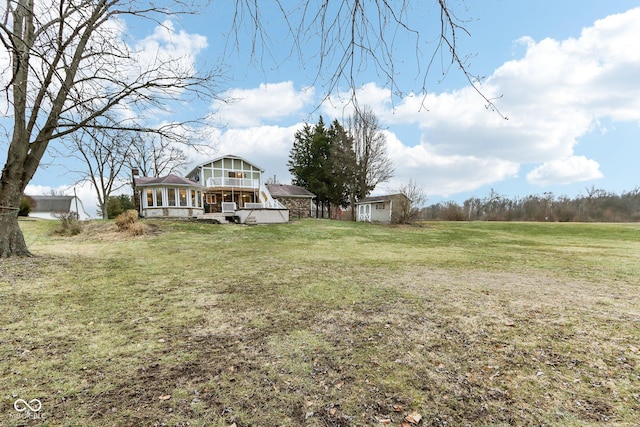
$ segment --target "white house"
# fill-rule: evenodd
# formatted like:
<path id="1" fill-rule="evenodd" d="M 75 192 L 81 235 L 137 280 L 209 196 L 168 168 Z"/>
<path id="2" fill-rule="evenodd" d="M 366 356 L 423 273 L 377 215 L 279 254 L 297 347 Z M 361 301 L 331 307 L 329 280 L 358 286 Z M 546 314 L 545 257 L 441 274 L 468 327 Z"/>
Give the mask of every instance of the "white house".
<path id="1" fill-rule="evenodd" d="M 157 178 L 138 178 L 134 180 L 136 188 L 140 193 L 140 214 L 145 217 L 192 217 L 222 222 L 251 223 L 280 223 L 289 221 L 289 211 L 284 205 L 273 199 L 262 179 L 264 170 L 246 159 L 232 155 L 226 155 L 197 165 L 183 178 L 173 175 Z"/>

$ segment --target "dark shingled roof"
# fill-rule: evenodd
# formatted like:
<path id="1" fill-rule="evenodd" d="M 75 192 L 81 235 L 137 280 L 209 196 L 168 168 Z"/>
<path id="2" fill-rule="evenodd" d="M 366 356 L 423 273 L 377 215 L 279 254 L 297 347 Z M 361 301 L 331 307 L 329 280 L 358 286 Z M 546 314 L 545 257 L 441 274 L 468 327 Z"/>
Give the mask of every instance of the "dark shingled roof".
<path id="1" fill-rule="evenodd" d="M 317 196 L 306 189 L 302 187 L 293 185 L 271 184 L 265 184 L 270 194 L 275 198 L 279 197 L 306 198 L 313 198 Z"/>
<path id="2" fill-rule="evenodd" d="M 161 177 L 142 177 L 134 178 L 135 185 L 138 186 L 166 185 L 183 186 L 198 187 L 202 186 L 195 182 L 188 179 L 171 174 Z"/>
<path id="3" fill-rule="evenodd" d="M 31 212 L 36 213 L 47 213 L 51 212 L 58 213 L 68 213 L 71 209 L 71 203 L 75 196 L 56 196 L 36 195 L 34 196 L 30 196 L 35 202 L 35 207 L 32 208 Z"/>

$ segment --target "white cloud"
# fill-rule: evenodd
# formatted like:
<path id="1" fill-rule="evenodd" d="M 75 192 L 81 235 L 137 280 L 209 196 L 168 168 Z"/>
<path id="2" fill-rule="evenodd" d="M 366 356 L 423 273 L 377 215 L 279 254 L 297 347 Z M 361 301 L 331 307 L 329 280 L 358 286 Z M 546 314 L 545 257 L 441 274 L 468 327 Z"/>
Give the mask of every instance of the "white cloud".
<path id="1" fill-rule="evenodd" d="M 640 86 L 636 83 L 640 70 L 640 33 L 640 7 L 624 13 L 607 17 L 584 29 L 579 37 L 560 41 L 549 38 L 537 42 L 527 36 L 519 40 L 527 48 L 524 57 L 504 63 L 479 88 L 486 97 L 495 100 L 496 105 L 510 120 L 505 120 L 493 110 L 482 108 L 482 101 L 473 88 L 468 87 L 446 93 L 422 95 L 411 94 L 394 106 L 383 102 L 384 90 L 374 85 L 363 86 L 358 94 L 360 99 L 371 100 L 372 108 L 386 127 L 417 125 L 422 131 L 421 141 L 404 141 L 391 147 L 398 171 L 409 169 L 418 162 L 431 182 L 439 182 L 437 192 L 444 195 L 476 188 L 481 185 L 500 181 L 515 175 L 521 164 L 542 164 L 528 176 L 530 181 L 545 185 L 565 184 L 603 177 L 596 162 L 575 154 L 582 137 L 600 128 L 603 118 L 618 121 L 640 121 Z"/>
<path id="2" fill-rule="evenodd" d="M 411 147 L 406 146 L 392 134 L 387 133 L 387 144 L 389 155 L 395 165 L 395 175 L 392 181 L 384 186 L 387 190 L 399 189 L 400 184 L 407 183 L 410 179 L 422 186 L 428 195 L 439 195 L 447 197 L 457 193 L 474 190 L 484 185 L 503 180 L 514 176 L 518 173 L 519 164 L 498 158 L 480 157 L 469 155 L 440 155 L 433 151 L 431 147 L 425 143 Z"/>
<path id="3" fill-rule="evenodd" d="M 178 67 L 182 70 L 188 70 L 193 73 L 195 69 L 195 59 L 197 55 L 207 47 L 207 38 L 201 35 L 188 33 L 184 30 L 177 31 L 173 22 L 169 20 L 168 19 L 156 26 L 152 34 L 136 42 L 134 47 L 135 51 L 135 56 L 139 63 L 147 65 L 142 67 L 151 69 L 155 67 L 153 64 L 158 64 L 171 62 L 172 67 Z"/>
<path id="4" fill-rule="evenodd" d="M 582 156 L 572 156 L 567 158 L 552 161 L 543 164 L 527 174 L 527 179 L 530 183 L 540 185 L 568 184 L 601 178 L 604 176 L 599 169 L 599 164 L 595 161 Z"/>
<path id="5" fill-rule="evenodd" d="M 566 184 L 602 177 L 598 163 L 576 154 L 582 137 L 600 128 L 602 119 L 640 120 L 640 87 L 636 82 L 640 69 L 640 29 L 635 23 L 640 20 L 640 8 L 605 18 L 584 29 L 579 37 L 560 41 L 549 38 L 537 41 L 525 36 L 518 41 L 526 49 L 523 57 L 501 64 L 480 88 L 485 96 L 492 99 L 509 120 L 484 107 L 484 102 L 473 88 L 468 87 L 444 93 L 410 94 L 393 106 L 389 90 L 370 82 L 357 90 L 358 104 L 370 106 L 387 132 L 389 154 L 395 164 L 395 178 L 376 192 L 395 188 L 411 179 L 420 183 L 430 195 L 449 196 L 516 177 L 523 164 L 538 166 L 526 176 L 529 182 L 541 185 Z M 219 154 L 236 154 L 250 159 L 285 181 L 289 179 L 286 165 L 294 134 L 302 125 L 304 109 L 315 102 L 313 90 L 296 90 L 291 81 L 263 85 L 256 88 L 229 90 L 223 96 L 238 99 L 232 104 L 216 104 L 220 120 L 230 127 L 216 133 L 211 139 Z M 322 104 L 320 110 L 327 120 L 347 117 L 353 112 L 349 94 L 342 93 Z M 289 126 L 276 126 L 293 117 L 300 123 Z"/>
<path id="6" fill-rule="evenodd" d="M 289 81 L 279 83 L 263 84 L 256 88 L 246 89 L 234 89 L 226 91 L 221 95 L 221 99 L 229 99 L 229 103 L 215 102 L 213 108 L 217 111 L 218 119 L 221 123 L 230 127 L 247 127 L 258 126 L 267 121 L 276 121 L 288 117 L 302 115 L 301 111 L 314 100 L 314 91 L 311 87 L 298 90 L 294 88 L 293 82 Z"/>

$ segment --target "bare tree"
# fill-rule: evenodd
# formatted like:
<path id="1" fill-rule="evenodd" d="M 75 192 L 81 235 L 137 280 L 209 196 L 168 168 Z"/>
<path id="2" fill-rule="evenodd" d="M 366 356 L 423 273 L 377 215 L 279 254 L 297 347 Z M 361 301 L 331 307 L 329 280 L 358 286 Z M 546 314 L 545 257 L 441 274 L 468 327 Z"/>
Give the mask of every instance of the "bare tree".
<path id="1" fill-rule="evenodd" d="M 34 175 L 51 142 L 77 131 L 108 112 L 120 109 L 132 112 L 128 117 L 144 117 L 146 107 L 164 108 L 166 102 L 192 94 L 216 97 L 211 88 L 215 74 L 198 75 L 191 63 L 185 64 L 182 58 L 159 56 L 152 61 L 140 61 L 128 46 L 122 33 L 125 19 L 141 19 L 160 24 L 167 15 L 189 11 L 186 1 L 166 2 L 126 0 L 52 0 L 48 2 L 29 0 L 6 0 L 6 9 L 0 10 L 0 41 L 10 60 L 10 66 L 2 74 L 2 91 L 12 110 L 7 158 L 0 179 L 0 256 L 30 255 L 17 222 L 17 211 L 22 193 Z M 291 4 L 282 0 L 276 0 L 275 4 L 291 37 L 291 55 L 298 55 L 304 65 L 312 59 L 318 62 L 309 68 L 319 70 L 314 83 L 325 85 L 327 97 L 344 83 L 348 85 L 355 101 L 356 78 L 362 70 L 372 66 L 378 74 L 385 76 L 393 93 L 406 93 L 397 82 L 395 45 L 413 40 L 416 46 L 415 62 L 425 90 L 412 91 L 426 93 L 426 77 L 437 58 L 443 58 L 443 73 L 452 66 L 460 68 L 474 88 L 478 79 L 467 71 L 467 58 L 458 54 L 457 37 L 465 33 L 464 24 L 450 9 L 446 0 L 434 1 L 439 18 L 437 43 L 429 45 L 430 35 L 420 36 L 429 29 L 428 21 L 422 19 L 429 8 L 420 0 L 402 0 L 398 2 L 346 0 L 315 2 L 305 0 Z M 232 33 L 237 35 L 249 27 L 254 42 L 247 55 L 260 61 L 272 53 L 266 24 L 274 20 L 263 17 L 262 7 L 270 2 L 238 0 L 232 19 Z M 121 129 L 158 132 L 170 137 L 171 129 L 167 127 L 153 129 L 143 122 L 124 120 L 115 126 Z M 317 47 L 306 54 L 309 42 Z M 479 94 L 492 106 L 492 101 Z M 425 48 L 433 53 L 425 55 Z"/>
<path id="2" fill-rule="evenodd" d="M 175 141 L 165 138 L 161 135 L 155 134 L 140 134 L 135 136 L 131 142 L 131 151 L 128 157 L 128 166 L 132 169 L 137 168 L 141 176 L 151 176 L 156 177 L 181 171 L 189 160 L 187 154 L 180 148 L 176 145 Z"/>
<path id="3" fill-rule="evenodd" d="M 355 202 L 369 195 L 378 184 L 388 181 L 393 177 L 394 169 L 393 164 L 387 153 L 386 138 L 376 116 L 369 107 L 365 106 L 357 110 L 347 121 L 346 129 L 353 146 L 353 164 L 354 172 L 349 191 L 351 202 L 351 206 L 355 206 Z"/>
<path id="4" fill-rule="evenodd" d="M 457 68 L 486 103 L 486 107 L 500 114 L 492 99 L 487 98 L 479 88 L 480 77 L 470 72 L 469 65 L 472 55 L 461 54 L 457 41 L 462 36 L 470 36 L 466 26 L 470 20 L 463 18 L 464 2 L 458 5 L 458 10 L 453 10 L 447 0 L 428 1 L 420 0 L 368 0 L 344 0 L 313 2 L 306 0 L 295 2 L 280 0 L 272 2 L 258 2 L 254 0 L 237 0 L 235 4 L 230 42 L 234 50 L 241 46 L 240 34 L 251 33 L 251 57 L 261 66 L 266 58 L 279 62 L 282 43 L 272 46 L 269 24 L 287 28 L 292 41 L 288 57 L 296 57 L 304 68 L 316 70 L 314 85 L 323 85 L 326 99 L 343 87 L 350 88 L 350 98 L 357 110 L 356 90 L 362 82 L 358 80 L 363 70 L 372 70 L 383 79 L 393 95 L 401 97 L 410 92 L 426 94 L 429 77 L 433 67 L 441 67 L 437 70 L 440 78 L 444 78 L 451 68 Z M 416 79 L 398 78 L 397 65 L 414 66 Z M 415 57 L 407 58 L 398 46 L 415 45 Z M 277 19 L 273 6 L 280 12 L 281 20 Z M 411 85 L 410 81 L 416 81 L 418 85 Z"/>
<path id="5" fill-rule="evenodd" d="M 130 116 L 141 117 L 146 107 L 164 108 L 166 102 L 191 95 L 215 95 L 211 90 L 214 73 L 198 75 L 190 62 L 181 57 L 158 55 L 153 61 L 142 61 L 127 44 L 122 33 L 124 18 L 145 19 L 156 22 L 175 12 L 154 3 L 117 0 L 54 0 L 48 3 L 30 0 L 6 0 L 0 20 L 0 42 L 10 60 L 10 69 L 3 70 L 3 92 L 12 109 L 12 127 L 6 160 L 0 179 L 0 257 L 30 255 L 14 213 L 26 186 L 32 178 L 51 142 L 90 126 L 94 120 L 109 112 L 126 111 L 134 112 Z M 110 124 L 119 129 L 159 132 L 169 137 L 172 133 L 170 127 L 151 129 L 141 121 L 124 120 Z M 185 7 L 183 2 L 175 2 L 173 7 Z"/>
<path id="6" fill-rule="evenodd" d="M 400 207 L 398 217 L 394 218 L 394 222 L 408 224 L 414 223 L 418 216 L 422 207 L 427 203 L 427 196 L 424 188 L 411 178 L 409 182 L 401 184 L 398 190 L 398 193 L 403 195 L 407 198 L 400 201 Z"/>
<path id="7" fill-rule="evenodd" d="M 103 219 L 108 219 L 108 212 L 107 208 L 109 197 L 115 192 L 129 183 L 119 178 L 131 151 L 130 138 L 130 133 L 120 130 L 110 130 L 104 126 L 90 126 L 70 135 L 68 139 L 69 152 L 81 161 L 86 168 L 83 173 L 84 179 L 90 182 L 96 193 L 100 212 Z"/>

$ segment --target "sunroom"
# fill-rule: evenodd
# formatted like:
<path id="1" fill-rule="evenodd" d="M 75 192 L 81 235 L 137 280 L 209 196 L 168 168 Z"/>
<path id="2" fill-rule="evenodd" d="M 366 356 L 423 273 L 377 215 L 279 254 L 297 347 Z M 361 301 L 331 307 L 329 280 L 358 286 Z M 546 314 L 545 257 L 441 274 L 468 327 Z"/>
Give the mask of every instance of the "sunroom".
<path id="1" fill-rule="evenodd" d="M 174 175 L 168 175 L 163 177 L 143 177 L 135 178 L 134 183 L 139 195 L 139 204 L 141 216 L 146 218 L 161 217 L 182 217 L 186 218 L 201 217 L 204 212 L 202 200 L 203 187 L 194 181 Z"/>

